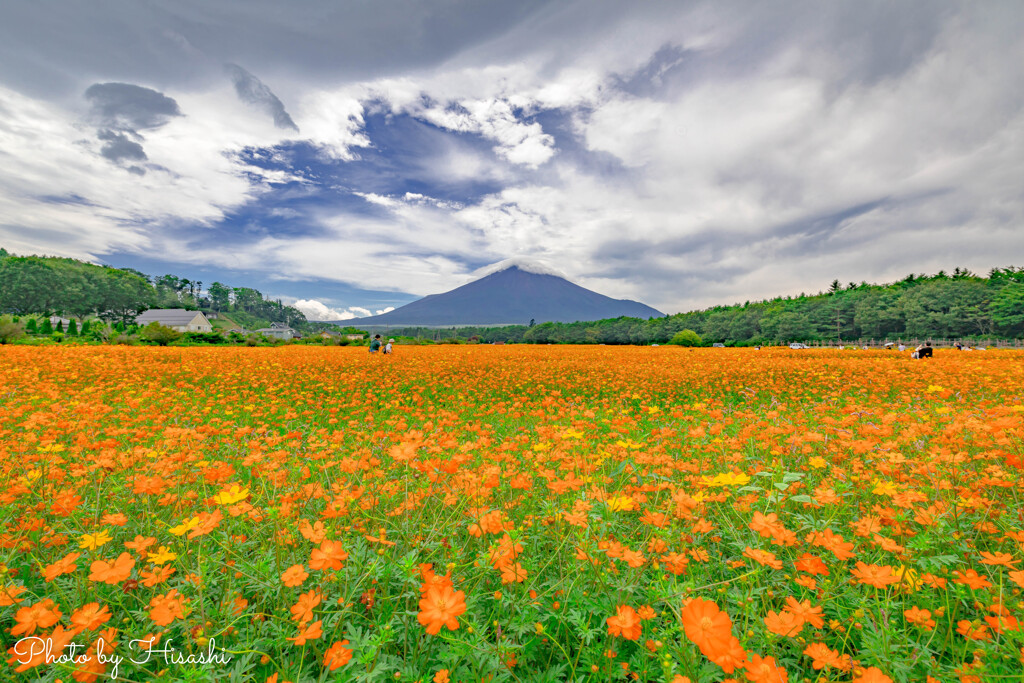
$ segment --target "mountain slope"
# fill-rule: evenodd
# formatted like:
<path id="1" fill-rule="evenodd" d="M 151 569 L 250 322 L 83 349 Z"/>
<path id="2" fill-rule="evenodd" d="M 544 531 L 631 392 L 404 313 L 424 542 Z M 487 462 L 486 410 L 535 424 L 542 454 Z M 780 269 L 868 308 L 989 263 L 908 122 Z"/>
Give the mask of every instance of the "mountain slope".
<path id="1" fill-rule="evenodd" d="M 570 322 L 596 320 L 626 316 L 642 318 L 661 317 L 662 313 L 639 302 L 613 299 L 579 286 L 553 274 L 536 272 L 518 265 L 513 265 L 443 294 L 430 295 L 385 314 L 358 319 L 359 326 L 432 326 L 465 325 L 487 326 L 549 322 Z"/>

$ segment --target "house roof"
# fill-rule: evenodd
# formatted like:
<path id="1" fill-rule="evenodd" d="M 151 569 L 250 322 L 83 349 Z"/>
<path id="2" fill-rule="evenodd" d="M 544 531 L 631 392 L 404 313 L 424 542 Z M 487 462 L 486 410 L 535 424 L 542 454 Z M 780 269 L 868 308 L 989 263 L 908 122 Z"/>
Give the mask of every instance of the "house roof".
<path id="1" fill-rule="evenodd" d="M 197 315 L 201 315 L 200 311 L 180 309 L 150 309 L 139 315 L 136 319 L 137 324 L 144 325 L 155 322 L 168 326 L 181 326 L 188 325 Z"/>

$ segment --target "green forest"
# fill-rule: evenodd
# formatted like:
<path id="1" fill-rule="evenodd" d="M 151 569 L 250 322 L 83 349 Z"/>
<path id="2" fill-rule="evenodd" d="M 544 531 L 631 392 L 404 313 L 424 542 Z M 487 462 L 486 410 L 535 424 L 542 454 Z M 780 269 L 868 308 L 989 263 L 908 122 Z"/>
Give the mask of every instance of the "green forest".
<path id="1" fill-rule="evenodd" d="M 262 327 L 274 322 L 282 322 L 301 330 L 310 326 L 302 312 L 279 301 L 268 300 L 257 290 L 244 287 L 230 287 L 218 282 L 211 283 L 203 293 L 202 283 L 172 275 L 152 277 L 133 269 L 100 266 L 68 258 L 12 255 L 0 247 L 0 312 L 16 315 L 60 315 L 84 320 L 95 317 L 111 323 L 132 324 L 139 313 L 152 308 L 175 308 L 230 313 L 236 321 L 247 327 Z"/>
<path id="2" fill-rule="evenodd" d="M 647 319 L 621 318 L 591 322 L 557 323 L 491 328 L 452 328 L 444 331 L 424 328 L 392 329 L 391 334 L 428 338 L 445 337 L 485 342 L 645 344 L 669 342 L 677 332 L 688 329 L 697 333 L 705 344 L 722 343 L 728 346 L 759 345 L 793 342 L 849 342 L 861 340 L 938 339 L 1016 339 L 1024 337 L 1024 268 L 994 268 L 986 278 L 957 267 L 950 275 L 942 271 L 934 275 L 910 275 L 898 282 L 882 285 L 833 282 L 828 290 L 817 294 L 777 298 Z"/>
<path id="3" fill-rule="evenodd" d="M 705 344 L 748 345 L 800 342 L 851 342 L 861 340 L 936 339 L 1018 339 L 1024 337 L 1024 267 L 993 268 L 985 277 L 960 268 L 931 275 L 910 275 L 897 282 L 883 285 L 834 281 L 826 292 L 711 308 L 652 319 L 622 318 L 578 323 L 557 323 L 489 328 L 393 328 L 388 331 L 391 336 L 487 342 L 643 344 L 668 343 L 680 330 L 693 330 Z M 136 270 L 95 265 L 68 258 L 12 255 L 0 247 L 0 313 L 19 315 L 64 315 L 83 320 L 96 317 L 111 323 L 131 324 L 138 313 L 150 308 L 179 308 L 227 313 L 244 326 L 254 328 L 280 321 L 305 332 L 337 328 L 330 324 L 309 322 L 300 310 L 266 298 L 257 290 L 214 282 L 204 290 L 203 283 L 171 275 L 151 277 Z"/>

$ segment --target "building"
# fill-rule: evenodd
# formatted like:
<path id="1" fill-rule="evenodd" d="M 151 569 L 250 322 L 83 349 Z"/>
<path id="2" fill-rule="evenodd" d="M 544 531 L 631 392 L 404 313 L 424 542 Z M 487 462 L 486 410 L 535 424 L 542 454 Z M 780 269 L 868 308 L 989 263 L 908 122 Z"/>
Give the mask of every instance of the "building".
<path id="1" fill-rule="evenodd" d="M 156 322 L 180 332 L 213 332 L 213 326 L 202 312 L 182 309 L 152 309 L 144 312 L 136 318 L 136 324 L 143 326 Z"/>
<path id="2" fill-rule="evenodd" d="M 296 338 L 300 336 L 296 330 L 284 323 L 272 323 L 271 327 L 258 329 L 254 332 L 268 337 L 282 339 L 286 340 Z"/>
<path id="3" fill-rule="evenodd" d="M 345 334 L 345 338 L 350 341 L 359 341 L 364 338 L 364 334 Z"/>

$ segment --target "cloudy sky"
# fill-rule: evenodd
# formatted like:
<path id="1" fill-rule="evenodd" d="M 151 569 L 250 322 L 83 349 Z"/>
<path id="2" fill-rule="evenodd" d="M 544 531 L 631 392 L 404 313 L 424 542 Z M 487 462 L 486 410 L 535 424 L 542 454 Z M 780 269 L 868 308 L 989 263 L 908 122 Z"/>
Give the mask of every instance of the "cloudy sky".
<path id="1" fill-rule="evenodd" d="M 827 288 L 832 280 L 894 281 L 909 273 L 1024 264 L 1024 5 L 1016 0 L 981 2 L 623 2 L 619 0 L 425 1 L 133 0 L 65 1 L 5 0 L 0 5 L 0 245 L 15 253 L 59 255 L 259 289 L 266 295 L 299 302 L 314 318 L 365 314 L 465 284 L 477 270 L 507 258 L 537 259 L 601 294 L 639 300 L 668 312 Z"/>

